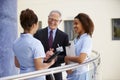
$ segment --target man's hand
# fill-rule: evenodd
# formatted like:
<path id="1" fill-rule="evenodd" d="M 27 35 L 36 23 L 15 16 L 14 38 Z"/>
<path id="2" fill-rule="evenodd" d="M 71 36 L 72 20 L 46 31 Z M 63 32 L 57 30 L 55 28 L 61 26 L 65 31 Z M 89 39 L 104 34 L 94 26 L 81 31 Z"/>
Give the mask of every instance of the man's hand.
<path id="1" fill-rule="evenodd" d="M 53 50 L 54 52 L 54 49 L 50 49 L 50 50 L 46 52 L 46 58 L 45 56 L 44 61 L 46 61 L 54 54 Z"/>

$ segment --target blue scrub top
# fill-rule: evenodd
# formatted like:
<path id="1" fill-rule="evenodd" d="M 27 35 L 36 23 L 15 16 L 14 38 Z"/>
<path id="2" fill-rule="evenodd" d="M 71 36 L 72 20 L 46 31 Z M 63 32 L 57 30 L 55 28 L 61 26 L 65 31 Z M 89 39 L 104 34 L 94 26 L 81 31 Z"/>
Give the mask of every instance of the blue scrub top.
<path id="1" fill-rule="evenodd" d="M 81 38 L 75 38 L 74 42 L 75 44 L 75 50 L 76 56 L 79 56 L 81 52 L 82 53 L 86 53 L 88 56 L 91 52 L 92 48 L 92 40 L 90 36 L 91 35 L 89 35 L 86 33 L 83 34 L 79 37 Z"/>
<path id="2" fill-rule="evenodd" d="M 13 50 L 15 54 L 15 55 L 17 58 L 19 62 L 20 66 L 20 73 L 25 73 L 35 71 L 34 63 L 34 59 L 40 58 L 44 58 L 45 56 L 45 52 L 43 46 L 40 41 L 34 38 L 33 35 L 29 34 L 21 34 L 20 38 L 19 38 L 14 42 L 13 46 Z M 28 79 L 31 80 L 45 80 L 45 76 L 41 76 L 43 77 L 32 78 L 34 79 Z"/>
<path id="3" fill-rule="evenodd" d="M 92 40 L 90 36 L 91 35 L 89 35 L 86 33 L 83 34 L 79 37 L 81 38 L 75 38 L 74 42 L 75 44 L 75 52 L 76 56 L 78 56 L 82 53 L 86 53 L 87 55 L 88 56 L 89 56 L 92 50 Z M 76 69 L 77 72 L 82 74 L 83 73 L 88 71 L 86 64 L 85 66 L 81 66 L 81 67 Z M 87 59 L 87 56 L 85 60 L 84 63 Z"/>
<path id="4" fill-rule="evenodd" d="M 82 53 L 86 53 L 87 55 L 87 56 L 91 53 L 92 49 L 92 40 L 90 36 L 91 35 L 89 35 L 86 33 L 82 34 L 79 38 L 75 38 L 74 40 L 75 48 L 75 52 L 76 56 L 78 56 Z M 67 79 L 70 80 L 87 80 L 87 77 L 88 65 L 83 66 L 85 65 L 82 66 L 73 70 L 73 72 L 74 73 L 68 74 Z M 86 59 L 85 62 L 87 59 L 86 57 Z"/>

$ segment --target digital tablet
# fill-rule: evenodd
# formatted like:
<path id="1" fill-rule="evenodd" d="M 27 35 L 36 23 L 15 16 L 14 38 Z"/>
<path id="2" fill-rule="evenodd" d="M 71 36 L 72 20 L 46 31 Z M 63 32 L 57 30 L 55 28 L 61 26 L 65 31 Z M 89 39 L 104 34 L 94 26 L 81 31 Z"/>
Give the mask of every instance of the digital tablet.
<path id="1" fill-rule="evenodd" d="M 57 56 L 58 55 L 62 52 L 63 52 L 63 48 L 62 47 L 58 47 L 57 49 L 56 47 L 56 52 L 46 61 L 44 62 L 47 63 L 48 63 L 52 61 L 53 58 L 54 60 Z"/>

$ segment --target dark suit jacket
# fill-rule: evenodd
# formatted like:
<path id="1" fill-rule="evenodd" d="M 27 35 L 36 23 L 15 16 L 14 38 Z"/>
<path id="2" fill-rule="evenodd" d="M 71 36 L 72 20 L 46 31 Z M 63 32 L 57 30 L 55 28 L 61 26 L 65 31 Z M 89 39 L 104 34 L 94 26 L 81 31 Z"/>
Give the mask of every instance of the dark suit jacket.
<path id="1" fill-rule="evenodd" d="M 69 42 L 68 35 L 60 30 L 58 29 L 57 29 L 55 37 L 52 48 L 54 48 L 54 50 L 55 52 L 57 47 L 58 47 L 57 43 L 58 44 L 63 47 L 64 51 L 58 55 L 57 60 L 55 63 L 52 67 L 56 67 L 61 65 L 60 64 L 64 62 L 64 58 L 66 54 L 65 46 L 67 46 Z M 49 50 L 48 37 L 48 27 L 45 28 L 40 30 L 38 30 L 34 36 L 35 38 L 39 39 L 42 43 L 44 47 L 45 52 Z"/>

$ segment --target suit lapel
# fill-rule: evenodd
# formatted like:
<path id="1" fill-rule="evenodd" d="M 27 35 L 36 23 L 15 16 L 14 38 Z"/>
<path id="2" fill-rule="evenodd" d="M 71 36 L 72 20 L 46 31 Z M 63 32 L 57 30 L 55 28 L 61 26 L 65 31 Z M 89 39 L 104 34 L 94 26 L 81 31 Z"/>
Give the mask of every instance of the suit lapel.
<path id="1" fill-rule="evenodd" d="M 46 26 L 45 31 L 43 34 L 45 34 L 44 38 L 46 38 L 42 40 L 45 40 L 46 43 L 44 44 L 47 45 L 48 49 L 49 48 L 48 37 L 48 28 Z"/>

